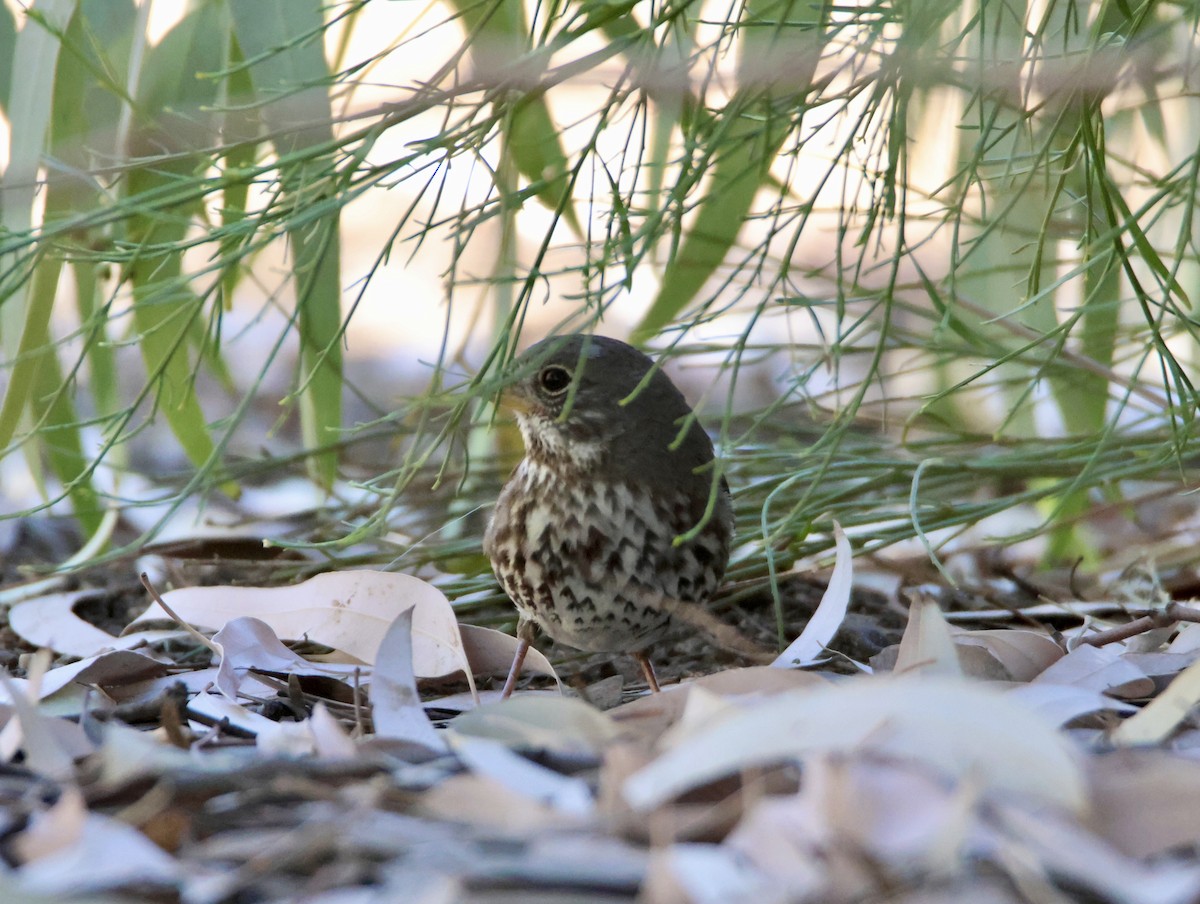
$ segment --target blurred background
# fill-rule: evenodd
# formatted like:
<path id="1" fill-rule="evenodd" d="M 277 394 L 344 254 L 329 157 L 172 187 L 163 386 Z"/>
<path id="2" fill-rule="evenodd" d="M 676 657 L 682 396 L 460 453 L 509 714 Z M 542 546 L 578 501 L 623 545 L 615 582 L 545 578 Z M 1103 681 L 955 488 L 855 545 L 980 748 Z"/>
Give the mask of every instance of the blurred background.
<path id="1" fill-rule="evenodd" d="M 519 441 L 492 406 L 505 366 L 519 349 L 556 330 L 597 330 L 658 352 L 721 446 L 740 514 L 734 578 L 764 582 L 828 550 L 835 518 L 863 552 L 914 558 L 951 576 L 987 550 L 1027 564 L 1119 567 L 1137 550 L 1187 568 L 1195 560 L 1193 524 L 1197 280 L 1196 203 L 1200 157 L 1196 8 L 1192 4 L 903 0 L 845 5 L 799 0 L 357 0 L 52 0 L 0 5 L 0 522 L 9 542 L 49 518 L 65 532 L 64 558 L 92 537 L 87 562 L 169 538 L 235 531 L 301 548 L 327 564 L 369 562 L 432 575 L 463 595 L 492 592 L 477 542 L 500 480 L 519 455 Z"/>

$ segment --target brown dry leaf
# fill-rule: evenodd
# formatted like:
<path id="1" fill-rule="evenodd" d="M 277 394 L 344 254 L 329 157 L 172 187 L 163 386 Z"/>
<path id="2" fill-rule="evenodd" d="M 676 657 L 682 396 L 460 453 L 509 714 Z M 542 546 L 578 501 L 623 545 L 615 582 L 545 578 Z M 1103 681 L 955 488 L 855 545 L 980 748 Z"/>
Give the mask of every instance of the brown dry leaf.
<path id="1" fill-rule="evenodd" d="M 926 771 L 869 757 L 816 757 L 806 764 L 804 784 L 798 794 L 764 798 L 756 804 L 725 842 L 771 878 L 777 887 L 836 890 L 838 899 L 859 899 L 880 892 L 880 872 L 889 876 L 950 875 L 962 868 L 962 854 L 974 817 L 975 800 L 969 785 L 951 788 Z"/>
<path id="2" fill-rule="evenodd" d="M 1144 863 L 1125 856 L 1096 836 L 1059 814 L 1014 806 L 1002 802 L 995 805 L 994 813 L 1015 846 L 1023 849 L 1024 856 L 1038 860 L 1047 874 L 1064 878 L 1077 887 L 1091 892 L 1101 900 L 1121 902 L 1125 904 L 1193 904 L 1200 895 L 1200 865 L 1173 863 L 1169 858 L 1155 863 Z"/>
<path id="3" fill-rule="evenodd" d="M 291 639 L 310 638 L 348 653 L 364 663 L 373 662 L 387 628 L 402 611 L 413 607 L 414 667 L 420 677 L 440 677 L 468 668 L 453 607 L 438 588 L 409 575 L 363 570 L 323 573 L 300 584 L 270 588 L 230 586 L 187 587 L 170 591 L 162 596 L 169 607 L 190 625 L 218 629 L 234 618 L 253 615 L 269 625 L 279 637 Z M 169 615 L 155 603 L 132 623 L 170 619 Z"/>
<path id="4" fill-rule="evenodd" d="M 42 701 L 64 696 L 64 689 L 76 686 L 82 692 L 84 685 L 93 685 L 105 688 L 143 681 L 166 673 L 168 665 L 143 654 L 131 651 L 112 651 L 48 670 L 37 686 L 37 692 Z M 11 692 L 19 690 L 27 696 L 31 691 L 31 683 L 20 679 L 11 679 L 8 684 L 0 686 L 0 703 L 11 702 Z M 55 715 L 77 714 L 79 710 L 69 706 L 54 710 Z M 43 713 L 48 711 L 43 702 Z"/>
<path id="5" fill-rule="evenodd" d="M 1197 661 L 1176 676 L 1165 690 L 1147 704 L 1142 710 L 1119 725 L 1112 735 L 1112 741 L 1119 745 L 1140 745 L 1161 743 L 1174 731 L 1200 701 L 1200 661 Z"/>
<path id="6" fill-rule="evenodd" d="M 46 808 L 33 812 L 25 829 L 20 832 L 12 843 L 18 862 L 25 863 L 53 855 L 77 843 L 83 835 L 83 828 L 89 812 L 81 791 L 73 783 L 64 785 L 57 801 Z"/>
<path id="7" fill-rule="evenodd" d="M 962 677 L 962 671 L 951 631 L 937 602 L 927 595 L 914 593 L 910 603 L 908 622 L 900 643 L 894 671 L 898 674 L 920 674 L 927 677 L 935 676 Z"/>
<path id="8" fill-rule="evenodd" d="M 1154 690 L 1154 682 L 1134 665 L 1124 658 L 1119 644 L 1113 644 L 1103 647 L 1082 645 L 1072 650 L 1033 679 L 1037 683 L 1075 686 L 1120 697 L 1135 698 L 1149 696 Z"/>
<path id="9" fill-rule="evenodd" d="M 494 629 L 473 625 L 461 624 L 459 628 L 466 657 L 474 674 L 506 675 L 512 663 L 518 642 L 513 636 Z M 530 647 L 527 653 L 522 673 L 540 674 L 553 678 L 561 686 L 561 680 L 546 656 L 534 647 Z"/>
<path id="10" fill-rule="evenodd" d="M 790 901 L 806 901 L 816 889 L 782 887 L 733 851 L 718 844 L 678 843 L 652 852 L 642 890 L 638 898 L 639 904 L 783 904 Z"/>
<path id="11" fill-rule="evenodd" d="M 817 688 L 829 686 L 828 679 L 817 673 L 763 666 L 752 666 L 717 672 L 665 688 L 662 693 L 644 696 L 610 710 L 606 713 L 628 735 L 636 735 L 648 743 L 653 742 L 679 721 L 687 706 L 689 695 L 694 688 L 704 689 L 725 698 L 753 699 L 800 688 Z"/>
<path id="12" fill-rule="evenodd" d="M 535 750 L 547 750 L 567 754 L 597 754 L 618 735 L 618 728 L 609 715 L 580 700 L 554 695 L 530 695 L 526 694 L 493 704 L 486 704 L 455 718 L 451 730 L 453 735 L 490 739 L 512 747 Z"/>
<path id="13" fill-rule="evenodd" d="M 799 636 L 770 665 L 780 668 L 797 668 L 812 664 L 821 658 L 844 620 L 851 597 L 853 580 L 853 562 L 850 544 L 839 523 L 834 521 L 833 526 L 836 548 L 835 564 L 826 589 L 817 608 Z"/>
<path id="14" fill-rule="evenodd" d="M 1128 750 L 1090 759 L 1088 770 L 1092 791 L 1091 827 L 1128 856 L 1139 858 L 1154 858 L 1181 849 L 1195 849 L 1200 843 L 1200 763 L 1162 751 L 1150 750 Z"/>
<path id="15" fill-rule="evenodd" d="M 1015 629 L 995 629 L 974 631 L 954 630 L 953 637 L 955 643 L 960 649 L 965 646 L 975 646 L 984 648 L 1003 666 L 1012 680 L 1024 682 L 1030 681 L 1065 655 L 1061 647 L 1047 635 L 1036 631 Z"/>
<path id="16" fill-rule="evenodd" d="M 579 826 L 579 819 L 510 789 L 486 776 L 474 773 L 463 773 L 440 782 L 422 794 L 416 808 L 417 815 L 458 823 L 500 829 L 507 833 L 520 834 L 557 827 Z"/>
<path id="17" fill-rule="evenodd" d="M 860 677 L 821 690 L 788 692 L 754 704 L 705 731 L 693 732 L 684 746 L 671 748 L 626 782 L 623 791 L 631 806 L 644 810 L 657 806 L 687 790 L 750 767 L 805 759 L 818 754 L 867 750 L 923 764 L 949 777 L 978 776 L 991 788 L 1025 794 L 1045 802 L 1077 810 L 1084 804 L 1084 785 L 1076 753 L 1069 741 L 1031 712 L 991 688 L 952 679 Z"/>

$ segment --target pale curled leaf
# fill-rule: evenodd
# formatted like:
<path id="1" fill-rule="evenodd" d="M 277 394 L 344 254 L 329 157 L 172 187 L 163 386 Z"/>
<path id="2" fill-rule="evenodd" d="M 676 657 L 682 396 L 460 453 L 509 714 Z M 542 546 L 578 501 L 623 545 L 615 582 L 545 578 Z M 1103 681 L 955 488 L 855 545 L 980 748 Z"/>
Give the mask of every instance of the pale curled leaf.
<path id="1" fill-rule="evenodd" d="M 999 629 L 973 631 L 955 630 L 952 636 L 957 646 L 979 646 L 987 650 L 1005 669 L 1012 680 L 1025 682 L 1030 681 L 1065 655 L 1063 649 L 1049 636 L 1035 631 L 1015 629 Z"/>
<path id="2" fill-rule="evenodd" d="M 1085 644 L 1075 648 L 1034 678 L 1034 682 L 1064 685 L 1071 685 L 1116 696 L 1131 697 L 1148 696 L 1154 689 L 1153 681 L 1132 663 L 1124 658 L 1120 646 L 1115 643 L 1101 648 Z"/>
<path id="3" fill-rule="evenodd" d="M 618 728 L 611 718 L 583 701 L 554 694 L 541 695 L 519 695 L 498 703 L 481 706 L 454 719 L 453 734 L 493 740 L 517 748 L 550 750 L 565 753 L 597 753 L 616 737 Z"/>
<path id="4" fill-rule="evenodd" d="M 1200 893 L 1200 868 L 1194 864 L 1178 864 L 1165 857 L 1162 862 L 1146 864 L 1125 856 L 1078 824 L 1052 812 L 1038 812 L 1002 803 L 997 808 L 997 816 L 1019 845 L 1040 861 L 1048 873 L 1069 878 L 1073 884 L 1093 892 L 1102 900 L 1134 904 L 1192 904 Z"/>
<path id="5" fill-rule="evenodd" d="M 853 559 L 850 544 L 840 525 L 835 521 L 833 525 L 836 551 L 835 564 L 827 587 L 817 608 L 801 633 L 771 665 L 783 668 L 801 667 L 811 664 L 821 656 L 839 629 L 845 617 L 852 593 L 853 575 Z"/>
<path id="6" fill-rule="evenodd" d="M 60 653 L 83 658 L 92 657 L 107 651 L 125 649 L 179 635 L 180 631 L 155 631 L 117 636 L 111 635 L 79 617 L 74 611 L 74 607 L 83 600 L 96 595 L 95 588 L 76 591 L 51 594 L 29 598 L 15 604 L 9 611 L 9 626 L 26 642 L 36 647 L 43 647 Z"/>
<path id="7" fill-rule="evenodd" d="M 1200 701 L 1200 661 L 1197 661 L 1176 676 L 1167 688 L 1145 706 L 1142 710 L 1119 725 L 1112 736 L 1113 743 L 1124 745 L 1157 744 L 1169 737 Z"/>
<path id="8" fill-rule="evenodd" d="M 650 809 L 691 788 L 746 768 L 805 758 L 819 753 L 871 751 L 921 763 L 951 777 L 979 777 L 991 788 L 1017 792 L 1073 809 L 1081 807 L 1085 788 L 1071 744 L 1033 713 L 996 691 L 977 684 L 942 678 L 858 678 L 820 690 L 784 693 L 758 703 L 706 730 L 690 734 L 687 745 L 671 748 L 625 783 L 624 796 L 637 809 Z"/>
<path id="9" fill-rule="evenodd" d="M 9 624 L 19 636 L 30 644 L 72 656 L 87 657 L 112 648 L 118 639 L 78 617 L 73 610 L 74 604 L 95 593 L 94 589 L 47 595 L 22 601 L 13 606 L 9 613 Z"/>
<path id="10" fill-rule="evenodd" d="M 255 734 L 261 730 L 270 732 L 275 730 L 276 723 L 239 705 L 223 695 L 203 692 L 192 697 L 188 704 L 188 712 L 202 715 L 215 722 L 227 721 L 233 727 Z"/>
<path id="11" fill-rule="evenodd" d="M 1200 763 L 1163 750 L 1143 749 L 1121 751 L 1090 759 L 1088 765 L 1092 796 L 1092 816 L 1090 823 L 1099 834 L 1128 856 L 1136 858 L 1158 858 L 1175 851 L 1197 848 L 1200 838 Z"/>
<path id="12" fill-rule="evenodd" d="M 476 674 L 487 674 L 506 675 L 512 663 L 518 642 L 515 637 L 495 629 L 461 623 L 459 627 L 464 650 L 472 671 Z M 529 647 L 523 667 L 523 674 L 539 674 L 554 678 L 561 689 L 561 681 L 549 660 L 535 647 Z"/>
<path id="13" fill-rule="evenodd" d="M 420 677 L 441 677 L 466 668 L 466 660 L 453 608 L 439 589 L 409 575 L 363 570 L 323 573 L 297 585 L 266 588 L 229 586 L 179 588 L 163 595 L 164 601 L 187 623 L 217 630 L 236 617 L 253 616 L 268 624 L 279 637 L 290 639 L 310 638 L 343 651 L 366 663 L 373 662 L 387 628 L 403 610 L 413 607 L 414 667 Z M 170 617 L 155 603 L 135 620 L 134 624 Z"/>
<path id="14" fill-rule="evenodd" d="M 462 762 L 473 772 L 491 779 L 514 793 L 528 797 L 565 815 L 576 817 L 588 816 L 593 810 L 592 794 L 586 782 L 578 778 L 566 776 L 524 758 L 497 741 L 457 734 L 453 736 L 452 749 Z"/>
<path id="15" fill-rule="evenodd" d="M 819 688 L 828 686 L 829 680 L 817 672 L 775 668 L 770 666 L 754 666 L 717 672 L 671 686 L 659 694 L 644 696 L 609 710 L 604 714 L 616 722 L 625 734 L 635 733 L 653 743 L 682 719 L 693 691 L 700 690 L 741 705 L 771 695 L 803 688 Z"/>
<path id="16" fill-rule="evenodd" d="M 278 721 L 271 720 L 269 725 L 260 723 L 255 735 L 255 746 L 260 753 L 269 757 L 296 758 L 309 756 L 315 752 L 315 740 L 308 720 L 297 722 L 288 720 Z"/>
<path id="17" fill-rule="evenodd" d="M 1189 622 L 1180 625 L 1176 635 L 1167 648 L 1167 652 L 1175 654 L 1200 654 L 1200 623 Z"/>
<path id="18" fill-rule="evenodd" d="M 910 602 L 908 622 L 900 642 L 894 671 L 898 674 L 904 673 L 934 676 L 963 677 L 951 630 L 936 600 L 924 594 L 914 594 Z"/>
<path id="19" fill-rule="evenodd" d="M 31 667 L 28 686 L 24 689 L 17 688 L 5 672 L 0 671 L 0 684 L 5 687 L 16 717 L 8 722 L 0 733 L 0 750 L 7 762 L 19 749 L 24 749 L 26 765 L 37 773 L 59 781 L 65 781 L 74 777 L 75 770 L 73 758 L 58 740 L 50 719 L 39 712 L 35 703 L 49 657 L 45 650 L 37 652 Z"/>
<path id="20" fill-rule="evenodd" d="M 167 664 L 141 653 L 125 650 L 118 650 L 86 658 L 46 671 L 37 688 L 39 699 L 49 698 L 73 684 L 107 687 L 119 684 L 130 684 L 165 675 L 168 669 Z M 10 684 L 0 685 L 0 703 L 11 703 L 14 688 L 28 693 L 30 685 L 19 679 L 10 679 Z"/>
<path id="21" fill-rule="evenodd" d="M 184 872 L 175 860 L 136 829 L 119 820 L 96 813 L 87 813 L 77 837 L 69 845 L 25 864 L 17 871 L 22 888 L 30 892 L 53 896 L 78 895 L 112 888 L 163 885 L 172 885 L 182 878 Z"/>
<path id="22" fill-rule="evenodd" d="M 438 751 L 444 750 L 446 745 L 443 735 L 434 728 L 426 715 L 417 690 L 413 667 L 413 647 L 412 634 L 413 608 L 400 614 L 389 627 L 380 646 L 376 661 L 371 689 L 372 712 L 376 735 L 413 742 Z"/>
<path id="23" fill-rule="evenodd" d="M 227 622 L 212 638 L 212 643 L 219 649 L 220 659 L 215 684 L 226 697 L 236 702 L 242 675 L 252 669 L 270 673 L 305 675 L 326 675 L 344 679 L 353 677 L 363 667 L 336 663 L 312 663 L 295 653 L 284 645 L 265 622 L 253 617 L 241 617 Z"/>
<path id="24" fill-rule="evenodd" d="M 779 892 L 778 884 L 737 853 L 724 846 L 696 843 L 675 843 L 668 847 L 654 851 L 649 864 L 643 889 L 639 899 L 656 904 L 728 904 L 732 902 L 775 901 Z M 797 895 L 790 900 L 804 900 L 807 893 L 815 893 L 819 887 L 789 887 Z"/>
<path id="25" fill-rule="evenodd" d="M 328 709 L 324 702 L 318 701 L 313 707 L 312 712 L 308 720 L 316 754 L 320 759 L 333 761 L 357 759 L 359 755 L 358 748 L 354 741 Z"/>
<path id="26" fill-rule="evenodd" d="M 962 845 L 975 819 L 974 795 L 969 785 L 949 786 L 918 766 L 865 757 L 849 760 L 836 756 L 817 756 L 806 764 L 804 781 L 798 795 L 767 796 L 756 802 L 726 842 L 783 887 L 833 887 L 848 898 L 868 895 L 874 882 L 870 870 L 919 871 L 936 875 L 950 875 L 958 865 Z"/>
<path id="27" fill-rule="evenodd" d="M 1078 717 L 1102 711 L 1129 713 L 1137 711 L 1135 706 L 1105 695 L 1095 690 L 1071 685 L 1058 685 L 1045 682 L 1036 682 L 1017 686 L 1008 691 L 1008 695 L 1044 718 L 1052 725 L 1060 726 Z"/>

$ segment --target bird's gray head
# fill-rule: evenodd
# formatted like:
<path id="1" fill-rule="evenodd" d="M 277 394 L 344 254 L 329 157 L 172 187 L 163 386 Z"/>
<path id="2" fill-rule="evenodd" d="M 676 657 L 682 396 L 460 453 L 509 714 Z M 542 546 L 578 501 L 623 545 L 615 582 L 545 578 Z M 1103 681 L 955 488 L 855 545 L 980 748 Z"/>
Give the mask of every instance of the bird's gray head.
<path id="1" fill-rule="evenodd" d="M 648 467 L 647 473 L 661 472 L 665 455 L 686 474 L 712 460 L 712 443 L 694 419 L 680 438 L 692 410 L 672 382 L 646 355 L 626 343 L 607 337 L 577 334 L 546 339 L 529 348 L 515 363 L 513 380 L 503 397 L 515 409 L 529 458 L 559 469 L 614 471 L 633 475 Z"/>

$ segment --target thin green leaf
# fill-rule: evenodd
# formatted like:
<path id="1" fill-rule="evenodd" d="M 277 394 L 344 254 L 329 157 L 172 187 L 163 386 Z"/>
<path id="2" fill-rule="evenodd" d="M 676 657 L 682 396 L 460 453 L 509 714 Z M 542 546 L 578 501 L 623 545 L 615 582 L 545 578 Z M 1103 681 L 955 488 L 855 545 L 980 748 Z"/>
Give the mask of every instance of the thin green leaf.
<path id="1" fill-rule="evenodd" d="M 564 150 L 559 132 L 543 95 L 523 95 L 514 89 L 496 93 L 493 102 L 505 135 L 504 151 L 510 155 L 519 173 L 533 185 L 540 201 L 552 211 L 559 211 L 576 235 L 582 235 L 582 228 L 569 197 L 570 162 Z M 532 49 L 523 0 L 450 0 L 470 39 L 470 50 L 476 77 L 497 87 L 515 74 L 514 65 Z M 601 21 L 614 27 L 620 16 L 605 16 Z"/>
<path id="2" fill-rule="evenodd" d="M 260 112 L 271 133 L 277 156 L 281 159 L 281 179 L 286 197 L 296 211 L 320 205 L 336 188 L 328 180 L 334 162 L 324 155 L 309 155 L 297 162 L 289 162 L 291 156 L 308 147 L 332 142 L 332 112 L 326 87 L 331 80 L 323 50 L 323 7 L 317 0 L 234 0 L 230 6 L 239 48 L 252 65 L 249 70 L 259 99 L 269 99 Z M 342 386 L 340 247 L 338 233 L 339 205 L 328 205 L 320 220 L 289 227 L 301 344 L 301 382 L 299 390 L 302 431 L 309 449 L 325 449 L 310 460 L 311 474 L 323 485 L 330 486 L 337 475 L 337 456 L 331 445 L 341 436 Z"/>
<path id="3" fill-rule="evenodd" d="M 9 163 L 0 182 L 0 196 L 5 200 L 0 209 L 0 228 L 16 235 L 31 232 L 39 169 L 48 139 L 54 80 L 61 43 L 59 37 L 74 12 L 75 0 L 50 0 L 27 12 L 29 19 L 16 37 L 11 69 L 26 76 L 11 86 L 7 112 L 11 122 L 20 123 L 22 127 L 11 130 Z M 50 311 L 30 306 L 28 283 L 21 281 L 0 306 L 0 350 L 5 360 L 17 362 L 13 370 L 48 341 L 47 325 Z M 0 408 L 0 451 L 8 448 L 23 418 L 33 383 L 35 365 L 26 362 L 27 372 L 11 375 Z M 17 255 L 0 255 L 0 273 L 21 265 Z"/>
<path id="4" fill-rule="evenodd" d="M 203 303 L 189 287 L 182 268 L 182 241 L 200 206 L 195 200 L 164 211 L 147 206 L 127 221 L 128 240 L 138 249 L 127 271 L 134 288 L 134 321 L 147 371 L 155 385 L 157 403 L 189 459 L 197 468 L 211 467 L 215 447 L 194 389 L 195 364 L 189 356 L 188 337 L 196 321 L 203 319 Z M 211 108 L 216 98 L 216 82 L 200 75 L 221 68 L 228 40 L 219 4 L 210 0 L 192 10 L 147 55 L 139 83 L 135 151 L 151 160 L 129 173 L 125 183 L 128 198 L 135 201 L 167 186 L 188 181 L 209 163 L 203 154 L 188 155 L 189 146 L 204 147 L 212 138 Z M 174 155 L 168 158 L 152 159 L 164 150 Z"/>
<path id="5" fill-rule="evenodd" d="M 17 32 L 14 17 L 11 10 L 6 4 L 0 3 L 0 61 L 11 61 L 14 55 Z M 7 110 L 9 91 L 12 73 L 11 65 L 0 63 L 0 112 Z"/>
<path id="6" fill-rule="evenodd" d="M 814 7 L 800 0 L 753 0 L 745 5 L 743 22 L 753 35 L 745 37 L 738 72 L 745 84 L 716 118 L 712 144 L 719 146 L 711 179 L 692 225 L 674 259 L 667 265 L 658 294 L 633 335 L 641 343 L 659 332 L 693 301 L 705 284 L 732 249 L 758 192 L 787 135 L 800 124 L 807 92 L 823 45 L 823 27 L 828 10 L 824 5 Z M 771 85 L 771 59 L 780 60 L 780 47 L 786 47 L 789 59 L 799 71 L 787 73 L 792 82 L 785 90 Z"/>

